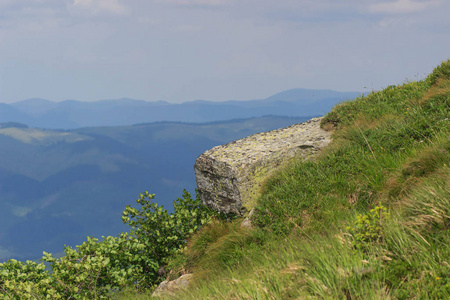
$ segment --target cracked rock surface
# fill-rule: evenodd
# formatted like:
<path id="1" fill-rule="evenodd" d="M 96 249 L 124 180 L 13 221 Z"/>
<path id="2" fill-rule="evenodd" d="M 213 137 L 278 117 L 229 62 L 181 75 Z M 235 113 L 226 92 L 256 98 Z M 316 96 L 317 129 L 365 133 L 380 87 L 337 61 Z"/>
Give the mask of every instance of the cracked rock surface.
<path id="1" fill-rule="evenodd" d="M 320 128 L 320 122 L 322 118 L 314 118 L 309 121 L 284 128 L 267 132 L 260 133 L 223 145 L 212 148 L 198 157 L 194 166 L 198 190 L 203 203 L 221 212 L 228 213 L 242 214 L 252 209 L 260 195 L 261 186 L 270 173 L 287 162 L 294 157 L 300 156 L 305 160 L 314 157 L 316 153 L 330 142 L 330 133 Z"/>

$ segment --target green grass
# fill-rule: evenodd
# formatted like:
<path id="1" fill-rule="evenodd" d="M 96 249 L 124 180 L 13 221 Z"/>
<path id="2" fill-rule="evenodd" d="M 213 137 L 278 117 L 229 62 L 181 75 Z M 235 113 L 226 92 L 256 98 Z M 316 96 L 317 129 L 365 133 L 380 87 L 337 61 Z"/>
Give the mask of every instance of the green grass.
<path id="1" fill-rule="evenodd" d="M 264 194 L 258 201 L 251 231 L 240 228 L 238 219 L 232 222 L 218 221 L 204 228 L 190 240 L 186 249 L 170 261 L 170 277 L 174 278 L 182 273 L 193 272 L 196 278 L 188 289 L 177 294 L 174 299 L 432 299 L 450 299 L 450 195 L 450 60 L 441 64 L 424 80 L 386 88 L 337 106 L 323 119 L 322 126 L 333 131 L 333 142 L 313 161 L 303 162 L 299 160 L 277 173 L 267 181 Z M 388 214 L 370 216 L 370 210 L 380 206 L 387 208 Z M 122 298 L 146 299 L 151 294 L 139 296 L 123 293 Z M 355 232 L 372 233 L 358 239 Z"/>

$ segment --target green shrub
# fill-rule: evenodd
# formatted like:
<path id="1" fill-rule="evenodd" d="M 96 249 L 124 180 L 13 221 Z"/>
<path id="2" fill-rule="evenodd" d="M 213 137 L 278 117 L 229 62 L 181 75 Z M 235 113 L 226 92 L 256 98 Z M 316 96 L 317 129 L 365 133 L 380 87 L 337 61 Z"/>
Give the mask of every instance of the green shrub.
<path id="1" fill-rule="evenodd" d="M 347 229 L 353 238 L 352 243 L 353 247 L 357 249 L 365 249 L 372 243 L 378 243 L 383 241 L 383 220 L 389 217 L 386 207 L 382 206 L 378 206 L 373 209 L 367 214 L 361 214 L 357 216 L 355 221 L 353 227 L 347 227 Z"/>
<path id="2" fill-rule="evenodd" d="M 83 299 L 106 298 L 113 292 L 127 285 L 138 285 L 142 282 L 143 274 L 140 265 L 143 258 L 141 254 L 143 247 L 136 239 L 124 233 L 117 237 L 108 237 L 100 242 L 96 239 L 88 237 L 86 241 L 75 249 L 65 246 L 65 256 L 57 259 L 50 254 L 45 252 L 40 264 L 29 261 L 24 263 L 14 260 L 10 260 L 0 265 L 0 290 L 4 294 L 0 299 L 39 299 L 43 298 L 58 299 Z M 48 265 L 52 272 L 47 271 L 44 262 Z"/>
<path id="3" fill-rule="evenodd" d="M 185 245 L 188 237 L 203 225 L 210 222 L 214 214 L 212 210 L 202 205 L 201 200 L 197 196 L 194 200 L 187 191 L 184 191 L 182 199 L 178 198 L 174 203 L 174 213 L 170 213 L 163 207 L 152 201 L 155 195 L 147 192 L 140 195 L 136 202 L 142 206 L 139 210 L 128 205 L 123 213 L 122 221 L 132 227 L 131 234 L 137 238 L 145 247 L 143 251 L 143 256 L 153 258 L 159 266 L 167 263 L 167 258 Z M 154 283 L 158 276 L 156 268 L 143 266 L 143 268 L 149 283 Z"/>
<path id="4" fill-rule="evenodd" d="M 140 292 L 158 283 L 158 270 L 160 266 L 166 263 L 168 257 L 184 246 L 189 236 L 205 224 L 210 222 L 215 213 L 202 205 L 198 197 L 193 200 L 189 193 L 184 191 L 182 199 L 178 198 L 174 203 L 174 213 L 170 213 L 165 209 L 153 202 L 154 195 L 147 193 L 141 194 L 137 202 L 141 207 L 136 209 L 128 205 L 123 213 L 122 220 L 132 227 L 131 233 L 122 233 L 116 237 L 103 237 L 103 241 L 90 237 L 82 244 L 75 248 L 65 247 L 65 255 L 60 258 L 55 258 L 50 254 L 45 252 L 40 264 L 31 261 L 23 262 L 12 259 L 0 264 L 0 299 L 103 299 L 109 298 L 118 291 L 127 288 Z"/>
<path id="5" fill-rule="evenodd" d="M 57 299 L 62 297 L 54 290 L 54 279 L 49 276 L 49 272 L 43 263 L 37 263 L 30 261 L 23 262 L 11 259 L 4 263 L 0 263 L 0 299 L 31 299 L 40 297 L 53 298 Z"/>

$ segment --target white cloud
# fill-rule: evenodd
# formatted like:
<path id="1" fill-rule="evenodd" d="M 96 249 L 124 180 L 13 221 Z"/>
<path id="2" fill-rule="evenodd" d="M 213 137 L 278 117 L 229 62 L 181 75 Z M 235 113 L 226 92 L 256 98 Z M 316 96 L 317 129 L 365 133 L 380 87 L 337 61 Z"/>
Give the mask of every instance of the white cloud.
<path id="1" fill-rule="evenodd" d="M 385 2 L 373 4 L 369 6 L 369 11 L 374 13 L 378 13 L 397 14 L 412 13 L 422 11 L 431 6 L 442 4 L 441 0 L 422 1 L 404 0 L 397 0 L 393 2 Z"/>
<path id="2" fill-rule="evenodd" d="M 125 6 L 121 5 L 118 0 L 74 0 L 73 5 L 75 7 L 87 9 L 92 10 L 92 12 L 97 13 L 103 11 L 104 11 L 117 14 L 121 14 L 125 12 L 126 10 Z"/>

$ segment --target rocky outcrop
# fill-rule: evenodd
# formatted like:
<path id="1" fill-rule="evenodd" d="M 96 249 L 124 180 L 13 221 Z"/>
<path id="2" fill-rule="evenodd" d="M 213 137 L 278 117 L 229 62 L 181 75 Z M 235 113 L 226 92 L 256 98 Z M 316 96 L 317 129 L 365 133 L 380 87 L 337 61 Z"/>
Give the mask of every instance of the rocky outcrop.
<path id="1" fill-rule="evenodd" d="M 320 128 L 320 118 L 315 118 L 303 123 L 294 125 L 281 129 L 257 134 L 223 145 L 212 148 L 198 157 L 194 166 L 198 190 L 203 203 L 219 211 L 226 213 L 234 213 L 240 215 L 253 208 L 260 194 L 261 186 L 270 173 L 294 157 L 300 156 L 304 159 L 308 159 L 314 156 L 318 151 L 330 142 L 330 133 Z"/>
<path id="2" fill-rule="evenodd" d="M 181 289 L 185 289 L 188 285 L 193 276 L 193 274 L 186 274 L 184 275 L 183 275 L 177 279 L 172 281 L 168 281 L 168 280 L 161 282 L 154 292 L 153 291 L 152 297 L 158 297 L 166 295 L 174 295 L 176 291 Z"/>

